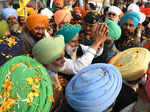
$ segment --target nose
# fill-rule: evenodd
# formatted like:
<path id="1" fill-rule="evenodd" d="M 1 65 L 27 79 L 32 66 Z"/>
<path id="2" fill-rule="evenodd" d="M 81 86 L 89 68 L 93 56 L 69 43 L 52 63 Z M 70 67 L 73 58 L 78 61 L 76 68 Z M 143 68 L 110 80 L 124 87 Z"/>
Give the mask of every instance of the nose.
<path id="1" fill-rule="evenodd" d="M 88 27 L 87 25 L 86 30 L 89 31 L 90 29 L 89 25 Z"/>
<path id="2" fill-rule="evenodd" d="M 44 34 L 45 29 L 44 31 L 44 29 L 39 29 L 38 33 L 43 34 Z"/>
<path id="3" fill-rule="evenodd" d="M 11 23 L 17 23 L 17 20 L 15 19 L 11 19 Z"/>
<path id="4" fill-rule="evenodd" d="M 127 24 L 126 29 L 129 30 L 130 28 L 129 24 L 128 26 Z"/>

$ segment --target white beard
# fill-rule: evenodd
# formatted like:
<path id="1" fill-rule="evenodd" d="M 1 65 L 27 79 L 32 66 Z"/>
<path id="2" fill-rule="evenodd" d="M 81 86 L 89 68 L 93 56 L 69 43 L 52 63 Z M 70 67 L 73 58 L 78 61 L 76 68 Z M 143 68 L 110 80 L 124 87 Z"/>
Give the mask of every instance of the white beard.
<path id="1" fill-rule="evenodd" d="M 53 72 L 57 72 L 55 73 L 60 72 L 64 71 L 64 66 L 60 67 L 56 66 L 52 64 L 49 64 L 47 67 L 47 69 Z"/>
<path id="2" fill-rule="evenodd" d="M 19 28 L 19 24 L 17 23 L 15 24 L 11 24 L 9 25 L 10 31 L 10 32 L 15 33 L 17 32 Z"/>
<path id="3" fill-rule="evenodd" d="M 106 16 L 106 19 L 109 19 L 117 23 L 118 23 L 119 19 L 118 17 L 112 18 L 108 16 Z"/>
<path id="4" fill-rule="evenodd" d="M 68 44 L 66 44 L 65 47 L 65 51 L 66 51 L 68 55 L 71 55 L 69 56 L 73 59 L 71 60 L 76 60 L 77 57 L 76 56 L 77 48 L 79 47 L 75 47 L 73 48 Z"/>

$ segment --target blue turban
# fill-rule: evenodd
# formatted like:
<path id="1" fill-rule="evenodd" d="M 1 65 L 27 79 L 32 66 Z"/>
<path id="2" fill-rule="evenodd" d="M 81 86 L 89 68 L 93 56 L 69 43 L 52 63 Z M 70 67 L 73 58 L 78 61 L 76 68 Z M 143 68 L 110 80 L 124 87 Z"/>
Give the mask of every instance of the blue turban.
<path id="1" fill-rule="evenodd" d="M 8 20 L 9 16 L 13 16 L 17 18 L 18 18 L 18 16 L 16 10 L 12 8 L 4 8 L 2 11 L 2 17 L 6 20 Z"/>
<path id="2" fill-rule="evenodd" d="M 140 21 L 141 17 L 139 13 L 137 12 L 129 12 L 127 13 L 121 18 L 120 23 L 121 27 L 128 19 L 132 19 L 134 24 L 134 28 L 135 30 Z"/>
<path id="3" fill-rule="evenodd" d="M 64 37 L 65 43 L 69 43 L 78 33 L 79 35 L 79 33 L 81 29 L 81 25 L 77 24 L 77 25 L 66 24 L 60 28 L 59 31 L 54 34 L 54 36 L 59 35 L 63 35 Z"/>
<path id="4" fill-rule="evenodd" d="M 79 72 L 73 77 L 69 83 L 66 88 L 66 98 L 70 106 L 79 112 L 101 112 L 109 108 L 115 101 L 121 89 L 122 85 L 122 78 L 120 73 L 117 68 L 112 65 L 108 64 L 94 64 L 85 68 Z"/>
<path id="5" fill-rule="evenodd" d="M 25 55 L 24 54 L 24 46 L 21 39 L 17 37 L 9 35 L 10 36 L 6 36 L 0 39 L 0 65 L 4 64 L 4 63 L 15 56 Z"/>

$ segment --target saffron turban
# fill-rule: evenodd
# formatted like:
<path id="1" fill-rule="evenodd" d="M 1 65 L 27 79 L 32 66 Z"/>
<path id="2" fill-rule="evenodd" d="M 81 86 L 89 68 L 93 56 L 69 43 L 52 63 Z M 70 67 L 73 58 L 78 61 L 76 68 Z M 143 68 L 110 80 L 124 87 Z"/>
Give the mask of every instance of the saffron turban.
<path id="1" fill-rule="evenodd" d="M 121 17 L 120 23 L 121 27 L 128 19 L 131 19 L 132 20 L 134 24 L 134 26 L 135 30 L 140 21 L 141 17 L 139 13 L 137 12 L 127 12 L 127 14 L 126 12 L 122 18 Z"/>
<path id="2" fill-rule="evenodd" d="M 150 53 L 147 49 L 143 48 L 131 48 L 129 49 L 128 49 L 118 54 L 111 59 L 109 63 L 115 65 L 120 71 L 122 75 L 123 79 L 127 80 L 128 81 L 133 81 L 137 80 L 143 76 L 144 76 L 147 71 L 149 64 L 150 60 L 149 56 L 150 58 Z"/>
<path id="3" fill-rule="evenodd" d="M 140 10 L 140 11 L 146 15 L 149 15 L 150 17 L 150 8 L 144 8 Z"/>
<path id="4" fill-rule="evenodd" d="M 7 19 L 11 16 L 17 17 L 15 18 L 18 19 L 18 16 L 16 10 L 12 8 L 4 8 L 2 11 L 2 17 L 7 21 L 9 20 Z"/>
<path id="5" fill-rule="evenodd" d="M 101 63 L 102 64 L 94 64 L 87 67 L 83 69 L 75 75 L 74 76 L 68 84 L 66 88 L 66 98 L 70 106 L 79 112 L 102 112 L 112 105 L 115 101 L 122 87 L 122 78 L 120 73 L 118 69 L 114 66 L 109 64 L 105 64 Z"/>
<path id="6" fill-rule="evenodd" d="M 39 112 L 37 111 L 47 112 L 49 111 L 52 104 L 53 96 L 52 84 L 49 76 L 45 68 L 39 63 L 35 60 L 31 58 L 24 56 L 18 56 L 13 58 L 0 67 L 0 80 L 1 78 L 0 85 L 1 100 L 0 103 L 1 103 L 0 110 L 2 112 L 14 112 L 12 111 L 21 112 Z"/>
<path id="7" fill-rule="evenodd" d="M 33 29 L 39 25 L 44 25 L 45 28 L 47 28 L 49 23 L 48 18 L 47 16 L 44 16 L 40 14 L 34 14 L 32 15 L 31 15 L 27 17 L 26 26 L 28 29 L 28 30 L 32 30 Z"/>
<path id="8" fill-rule="evenodd" d="M 70 22 L 72 18 L 71 12 L 67 10 L 62 9 L 57 11 L 54 13 L 54 19 L 56 24 L 58 25 L 62 22 L 66 22 L 70 23 Z"/>
<path id="9" fill-rule="evenodd" d="M 42 39 L 36 43 L 32 50 L 32 53 L 35 58 L 42 64 L 46 65 L 51 63 L 55 61 L 60 57 L 63 50 L 65 46 L 64 39 L 64 37 L 62 36 L 57 36 L 54 38 L 46 38 Z"/>
<path id="10" fill-rule="evenodd" d="M 83 10 L 83 9 L 79 7 L 75 7 L 74 10 L 74 12 L 80 11 L 82 14 Z"/>

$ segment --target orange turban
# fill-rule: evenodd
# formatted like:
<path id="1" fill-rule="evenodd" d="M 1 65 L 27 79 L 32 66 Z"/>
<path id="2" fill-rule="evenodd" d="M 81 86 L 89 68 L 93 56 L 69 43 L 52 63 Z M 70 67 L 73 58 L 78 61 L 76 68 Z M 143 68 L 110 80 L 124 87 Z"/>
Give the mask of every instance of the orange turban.
<path id="1" fill-rule="evenodd" d="M 59 3 L 61 8 L 65 7 L 64 6 L 64 1 L 62 0 L 55 0 L 55 4 Z"/>
<path id="2" fill-rule="evenodd" d="M 79 11 L 82 13 L 83 13 L 83 9 L 79 7 L 75 7 L 74 10 L 74 12 Z"/>
<path id="3" fill-rule="evenodd" d="M 124 15 L 124 13 L 122 11 L 119 17 L 122 18 Z"/>
<path id="4" fill-rule="evenodd" d="M 80 11 L 81 15 L 82 13 L 82 19 L 85 15 L 85 10 L 83 10 L 83 9 L 79 7 L 75 7 L 74 10 L 74 12 Z"/>
<path id="5" fill-rule="evenodd" d="M 26 23 L 26 25 L 27 29 L 31 30 L 38 26 L 38 25 L 43 24 L 45 28 L 47 28 L 49 23 L 49 21 L 47 16 L 44 16 L 40 14 L 35 14 L 28 16 Z"/>
<path id="6" fill-rule="evenodd" d="M 150 8 L 144 8 L 142 9 L 139 10 L 146 15 L 150 16 Z"/>
<path id="7" fill-rule="evenodd" d="M 54 15 L 55 22 L 58 26 L 62 21 L 65 22 L 70 22 L 72 18 L 71 12 L 67 10 L 61 9 L 62 10 L 57 10 Z"/>
<path id="8" fill-rule="evenodd" d="M 84 17 L 89 11 L 88 10 L 84 10 L 82 15 L 82 19 L 84 19 Z"/>

